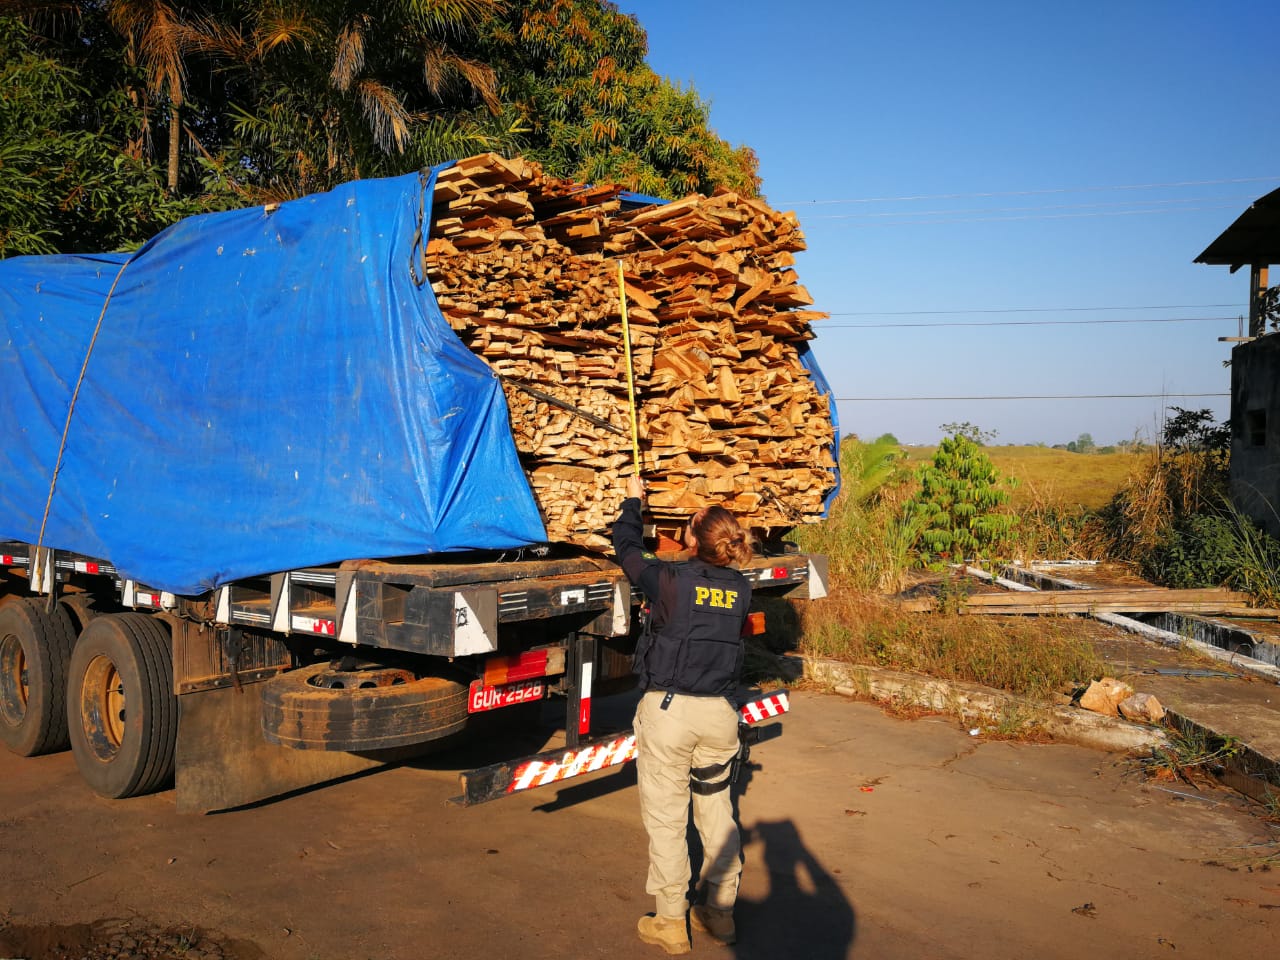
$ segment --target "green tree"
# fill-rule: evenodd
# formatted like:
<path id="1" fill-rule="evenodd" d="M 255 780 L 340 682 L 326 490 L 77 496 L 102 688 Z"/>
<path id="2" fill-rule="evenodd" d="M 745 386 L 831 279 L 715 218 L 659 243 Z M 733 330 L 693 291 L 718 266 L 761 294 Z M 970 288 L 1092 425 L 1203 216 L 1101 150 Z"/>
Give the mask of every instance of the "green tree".
<path id="1" fill-rule="evenodd" d="M 149 102 L 167 106 L 168 120 L 167 129 L 166 184 L 170 194 L 178 190 L 181 132 L 181 113 L 186 94 L 186 56 L 193 37 L 191 29 L 184 21 L 184 10 L 163 0 L 108 0 L 106 8 L 109 23 L 126 41 L 126 55 L 128 62 L 141 68 L 145 79 L 145 96 Z"/>
<path id="2" fill-rule="evenodd" d="M 708 128 L 709 108 L 693 89 L 684 89 L 660 77 L 645 63 L 648 37 L 639 23 L 606 0 L 530 0 L 510 6 L 508 15 L 493 25 L 490 39 L 505 98 L 516 106 L 529 130 L 525 143 L 528 155 L 542 163 L 549 173 L 586 182 L 617 182 L 643 193 L 674 197 L 724 187 L 749 196 L 760 190 L 756 156 L 748 147 L 733 148 Z"/>
<path id="3" fill-rule="evenodd" d="M 532 156 L 554 176 L 621 183 L 636 190 L 668 196 L 727 187 L 751 195 L 759 189 L 755 157 L 747 147 L 733 148 L 708 129 L 708 107 L 695 93 L 657 77 L 644 61 L 647 39 L 641 26 L 606 0 L 261 0 L 12 0 L 4 13 L 1 114 L 0 254 L 116 249 L 138 244 L 181 215 L 303 195 L 361 177 L 394 175 L 487 150 Z"/>
<path id="4" fill-rule="evenodd" d="M 1066 448 L 1069 452 L 1086 454 L 1096 452 L 1096 445 L 1090 433 L 1081 433 L 1076 440 L 1068 442 Z"/>
<path id="5" fill-rule="evenodd" d="M 986 454 L 981 451 L 977 438 L 984 433 L 970 424 L 962 424 L 960 429 L 941 441 L 932 461 L 919 469 L 920 492 L 907 504 L 908 515 L 916 517 L 921 526 L 918 551 L 922 562 L 929 565 L 945 561 L 957 562 L 988 557 L 1013 527 L 1017 518 L 1006 509 L 1012 479 L 1001 478 Z"/>
<path id="6" fill-rule="evenodd" d="M 330 188 L 349 179 L 404 173 L 424 165 L 489 149 L 512 150 L 516 145 L 514 124 L 504 118 L 493 67 L 477 58 L 480 29 L 505 9 L 507 0 L 354 0 L 272 0 L 243 4 L 238 24 L 207 24 L 199 49 L 223 60 L 241 73 L 248 99 L 232 109 L 238 150 L 231 153 L 253 182 L 273 197 L 283 198 Z"/>
<path id="7" fill-rule="evenodd" d="M 1164 447 L 1184 452 L 1228 453 L 1230 448 L 1230 423 L 1215 424 L 1212 410 L 1206 408 L 1194 411 L 1172 406 L 1173 415 L 1165 421 L 1162 433 Z"/>
<path id="8" fill-rule="evenodd" d="M 939 428 L 945 435 L 968 438 L 977 446 L 987 446 L 998 436 L 998 430 L 985 430 L 967 421 L 941 424 Z"/>
<path id="9" fill-rule="evenodd" d="M 77 57 L 74 38 L 64 46 L 57 40 L 42 41 L 25 22 L 11 16 L 0 18 L 0 136 L 0 256 L 116 250 L 135 247 L 180 217 L 217 205 L 215 197 L 183 202 L 165 195 L 162 172 L 143 159 L 121 149 L 142 126 L 141 111 L 120 81 L 127 71 L 120 52 L 91 21 L 81 25 L 85 35 L 96 36 L 94 57 Z"/>

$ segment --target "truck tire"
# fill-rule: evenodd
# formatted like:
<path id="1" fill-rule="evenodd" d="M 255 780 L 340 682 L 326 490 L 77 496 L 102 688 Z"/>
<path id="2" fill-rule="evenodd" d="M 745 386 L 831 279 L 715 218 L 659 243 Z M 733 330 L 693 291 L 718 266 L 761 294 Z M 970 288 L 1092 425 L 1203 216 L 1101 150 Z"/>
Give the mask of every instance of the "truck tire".
<path id="1" fill-rule="evenodd" d="M 38 598 L 13 599 L 0 609 L 0 739 L 10 751 L 22 756 L 32 756 L 66 749 L 68 742 L 66 699 L 68 665 L 75 639 L 72 621 L 60 607 L 51 614 L 46 613 L 46 600 Z"/>
<path id="2" fill-rule="evenodd" d="M 159 789 L 172 779 L 174 771 L 178 714 L 177 699 L 173 692 L 171 642 L 163 622 L 144 614 L 128 613 L 99 616 L 90 621 L 74 647 L 68 679 L 68 720 L 72 752 L 82 777 L 99 796 L 115 799 L 136 796 Z"/>
<path id="3" fill-rule="evenodd" d="M 362 684 L 359 676 L 334 670 L 326 663 L 286 672 L 262 685 L 262 724 L 264 737 L 270 742 L 295 749 L 361 752 L 408 746 L 437 740 L 459 732 L 467 725 L 468 685 L 447 678 L 431 676 L 416 678 L 410 673 L 394 684 Z M 351 676 L 354 683 L 344 683 L 344 676 Z M 378 671 L 362 671 L 367 676 Z M 392 675 L 402 671 L 385 671 Z"/>
<path id="4" fill-rule="evenodd" d="M 58 605 L 66 611 L 72 622 L 73 628 L 77 636 L 84 631 L 90 621 L 102 615 L 102 611 L 98 610 L 94 598 L 85 594 L 74 594 L 64 596 L 58 600 Z"/>

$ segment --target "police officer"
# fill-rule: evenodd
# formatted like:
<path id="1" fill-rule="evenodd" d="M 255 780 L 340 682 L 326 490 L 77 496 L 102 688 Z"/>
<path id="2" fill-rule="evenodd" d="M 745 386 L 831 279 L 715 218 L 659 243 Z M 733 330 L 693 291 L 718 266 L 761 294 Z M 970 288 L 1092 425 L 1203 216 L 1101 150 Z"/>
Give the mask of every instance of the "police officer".
<path id="1" fill-rule="evenodd" d="M 630 582 L 641 589 L 651 605 L 650 621 L 636 647 L 635 669 L 644 692 L 634 719 L 641 814 L 650 841 L 647 892 L 655 897 L 656 915 L 639 919 L 639 938 L 676 955 L 691 950 L 686 924 L 687 896 L 691 872 L 686 833 L 690 801 L 704 852 L 707 903 L 693 906 L 690 919 L 694 928 L 727 945 L 735 942 L 733 915 L 741 868 L 740 841 L 730 795 L 730 766 L 739 748 L 737 708 L 733 702 L 743 663 L 742 631 L 752 595 L 749 581 L 730 565 L 743 565 L 752 555 L 750 538 L 730 512 L 719 506 L 702 509 L 690 520 L 684 538 L 693 558 L 677 563 L 661 561 L 643 549 L 641 512 L 645 488 L 638 477 L 632 476 L 612 535 L 616 555 Z"/>

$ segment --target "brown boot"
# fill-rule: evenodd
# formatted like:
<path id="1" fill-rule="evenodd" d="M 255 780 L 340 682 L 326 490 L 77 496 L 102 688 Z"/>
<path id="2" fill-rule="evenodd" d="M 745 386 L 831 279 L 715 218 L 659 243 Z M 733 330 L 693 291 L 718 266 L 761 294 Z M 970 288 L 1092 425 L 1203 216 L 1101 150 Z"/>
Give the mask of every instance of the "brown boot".
<path id="1" fill-rule="evenodd" d="M 690 918 L 693 929 L 707 934 L 714 940 L 723 945 L 732 945 L 737 941 L 732 909 L 724 910 L 704 905 L 695 905 L 691 911 Z"/>
<path id="2" fill-rule="evenodd" d="M 671 918 L 660 916 L 646 916 L 640 918 L 637 927 L 640 938 L 644 942 L 661 946 L 669 955 L 678 955 L 691 952 L 691 947 L 684 919 Z"/>

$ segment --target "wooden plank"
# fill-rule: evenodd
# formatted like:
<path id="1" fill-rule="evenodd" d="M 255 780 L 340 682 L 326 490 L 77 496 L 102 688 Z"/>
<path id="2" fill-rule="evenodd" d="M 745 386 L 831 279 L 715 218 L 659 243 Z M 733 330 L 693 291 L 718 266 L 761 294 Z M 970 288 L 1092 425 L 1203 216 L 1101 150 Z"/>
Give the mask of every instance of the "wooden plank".
<path id="1" fill-rule="evenodd" d="M 428 245 L 428 271 L 440 308 L 464 342 L 502 377 L 516 377 L 553 397 L 555 404 L 506 390 L 513 435 L 552 539 L 599 547 L 621 501 L 615 472 L 630 459 L 615 437 L 589 418 L 614 425 L 626 402 L 615 256 L 623 254 L 641 424 L 642 462 L 656 518 L 681 518 L 712 502 L 728 505 L 753 527 L 787 527 L 818 518 L 831 481 L 829 405 L 800 364 L 795 344 L 812 336 L 808 324 L 822 314 L 779 308 L 804 295 L 790 267 L 804 241 L 793 218 L 726 191 L 629 212 L 620 211 L 617 186 L 590 187 L 547 178 L 534 166 L 485 155 L 467 159 L 437 179 L 437 199 L 445 216 L 436 221 Z"/>

